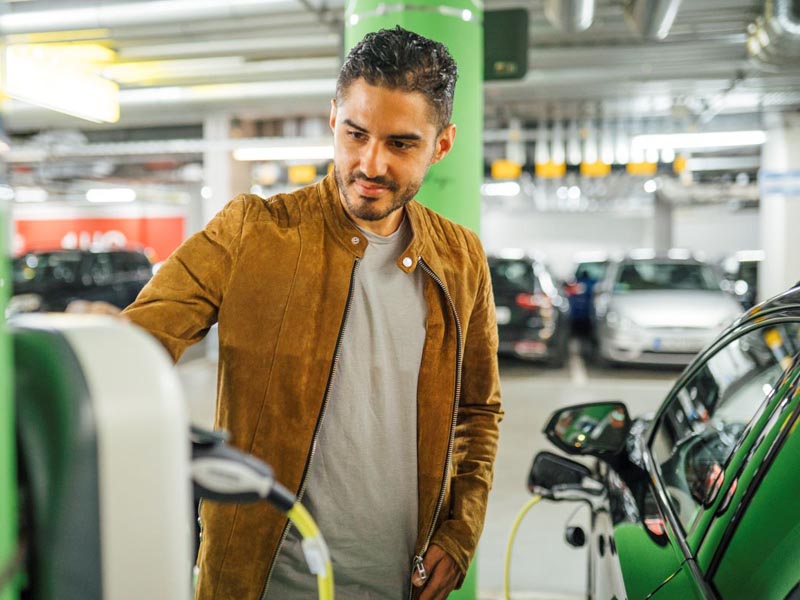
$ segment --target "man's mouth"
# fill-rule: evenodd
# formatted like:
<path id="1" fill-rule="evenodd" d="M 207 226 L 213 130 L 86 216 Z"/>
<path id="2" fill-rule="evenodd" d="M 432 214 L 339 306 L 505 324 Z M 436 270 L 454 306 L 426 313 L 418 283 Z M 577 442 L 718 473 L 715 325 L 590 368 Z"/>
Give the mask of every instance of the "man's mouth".
<path id="1" fill-rule="evenodd" d="M 361 180 L 356 180 L 354 184 L 360 196 L 377 197 L 389 190 L 390 187 L 367 182 Z"/>

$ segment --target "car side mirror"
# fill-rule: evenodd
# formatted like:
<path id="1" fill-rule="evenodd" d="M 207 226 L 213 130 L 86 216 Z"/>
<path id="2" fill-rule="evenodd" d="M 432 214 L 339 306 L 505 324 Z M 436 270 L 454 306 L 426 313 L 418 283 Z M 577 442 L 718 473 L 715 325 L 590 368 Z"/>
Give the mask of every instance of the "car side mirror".
<path id="1" fill-rule="evenodd" d="M 631 420 L 625 405 L 620 402 L 597 402 L 562 408 L 553 414 L 544 430 L 547 437 L 554 445 L 568 454 L 593 456 L 605 459 L 617 456 L 625 450 L 626 442 L 631 425 Z"/>

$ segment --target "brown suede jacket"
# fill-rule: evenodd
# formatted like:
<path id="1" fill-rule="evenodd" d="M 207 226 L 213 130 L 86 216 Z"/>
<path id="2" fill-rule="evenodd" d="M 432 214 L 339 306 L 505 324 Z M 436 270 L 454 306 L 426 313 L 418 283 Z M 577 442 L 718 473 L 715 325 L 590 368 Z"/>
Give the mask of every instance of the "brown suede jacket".
<path id="1" fill-rule="evenodd" d="M 188 345 L 198 342 L 215 322 L 219 322 L 220 353 L 216 426 L 229 431 L 231 444 L 273 465 L 277 480 L 296 493 L 301 491 L 321 419 L 350 290 L 354 265 L 363 255 L 368 242 L 344 213 L 333 176 L 315 185 L 265 200 L 249 194 L 236 197 L 200 232 L 189 238 L 165 263 L 125 313 L 129 319 L 154 334 L 176 361 Z M 488 265 L 476 234 L 411 201 L 405 206 L 414 237 L 396 265 L 407 272 L 421 267 L 426 274 L 424 292 L 427 305 L 426 337 L 418 382 L 418 456 L 419 524 L 416 554 L 423 555 L 430 543 L 439 545 L 454 559 L 463 574 L 470 565 L 483 525 L 502 415 L 497 364 L 497 328 Z M 197 599 L 260 600 L 287 522 L 284 516 L 266 504 L 233 505 L 205 501 L 200 512 L 203 526 Z M 402 265 L 405 257 L 411 257 L 411 266 Z"/>

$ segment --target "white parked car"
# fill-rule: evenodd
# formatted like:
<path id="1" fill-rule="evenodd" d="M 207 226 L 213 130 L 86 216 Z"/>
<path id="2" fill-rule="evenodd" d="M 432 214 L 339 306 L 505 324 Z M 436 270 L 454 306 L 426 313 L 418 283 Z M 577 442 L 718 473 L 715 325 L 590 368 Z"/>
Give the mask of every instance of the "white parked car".
<path id="1" fill-rule="evenodd" d="M 723 290 L 721 277 L 711 265 L 683 253 L 671 251 L 660 256 L 653 253 L 634 253 L 611 264 L 604 279 L 595 290 L 594 300 L 596 343 L 599 362 L 685 365 L 742 312 L 742 306 L 732 295 Z"/>

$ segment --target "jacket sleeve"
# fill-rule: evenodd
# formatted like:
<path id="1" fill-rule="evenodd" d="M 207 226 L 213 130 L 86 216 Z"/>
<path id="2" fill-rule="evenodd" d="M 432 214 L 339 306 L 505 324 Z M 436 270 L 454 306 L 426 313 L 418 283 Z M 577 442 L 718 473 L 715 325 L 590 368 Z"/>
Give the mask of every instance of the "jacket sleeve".
<path id="1" fill-rule="evenodd" d="M 492 484 L 493 466 L 497 450 L 499 427 L 503 414 L 501 406 L 497 352 L 498 337 L 494 301 L 488 264 L 478 239 L 475 260 L 480 262 L 480 273 L 475 302 L 465 334 L 461 394 L 456 428 L 450 485 L 451 489 L 450 517 L 439 527 L 431 541 L 440 546 L 455 560 L 462 572 L 461 584 L 472 559 L 483 528 L 489 492 Z"/>
<path id="2" fill-rule="evenodd" d="M 201 340 L 216 320 L 239 249 L 244 219 L 246 198 L 239 195 L 224 207 L 206 226 L 203 230 L 191 236 L 168 258 L 132 304 L 123 311 L 123 316 L 147 330 L 158 339 L 176 362 L 187 347 Z"/>

